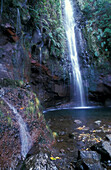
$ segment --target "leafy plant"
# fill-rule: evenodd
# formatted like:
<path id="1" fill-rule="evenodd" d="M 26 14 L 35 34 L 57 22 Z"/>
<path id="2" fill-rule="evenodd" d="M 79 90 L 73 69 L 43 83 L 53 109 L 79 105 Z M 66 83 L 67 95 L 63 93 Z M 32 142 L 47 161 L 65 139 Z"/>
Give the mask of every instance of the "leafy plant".
<path id="1" fill-rule="evenodd" d="M 0 117 L 3 117 L 3 113 L 0 108 Z"/>
<path id="2" fill-rule="evenodd" d="M 84 0 L 84 1 L 81 6 L 81 8 L 85 16 L 87 21 L 87 25 L 86 26 L 89 36 L 91 36 L 91 41 L 92 47 L 89 48 L 92 48 L 95 56 L 98 62 L 98 63 L 102 64 L 98 61 L 103 61 L 103 64 L 105 60 L 107 60 L 111 61 L 109 57 L 110 57 L 111 53 L 110 46 L 111 48 L 111 23 L 110 25 L 111 17 L 111 1 L 109 0 Z M 95 49 L 95 45 L 96 43 L 96 47 Z M 102 60 L 100 59 L 101 57 L 102 59 Z M 88 38 L 87 40 L 89 41 Z"/>
<path id="3" fill-rule="evenodd" d="M 33 7 L 32 9 L 32 4 L 29 8 L 31 15 L 34 21 L 33 24 L 41 30 L 42 32 L 43 37 L 47 37 L 47 38 L 49 42 L 48 46 L 50 51 L 50 55 L 53 55 L 57 57 L 63 55 L 64 51 L 64 45 L 65 33 L 62 21 L 62 17 L 61 8 L 60 0 L 42 0 L 40 1 L 41 0 L 37 1 Z"/>
<path id="4" fill-rule="evenodd" d="M 11 117 L 8 116 L 7 118 L 8 124 L 12 126 L 12 121 Z"/>

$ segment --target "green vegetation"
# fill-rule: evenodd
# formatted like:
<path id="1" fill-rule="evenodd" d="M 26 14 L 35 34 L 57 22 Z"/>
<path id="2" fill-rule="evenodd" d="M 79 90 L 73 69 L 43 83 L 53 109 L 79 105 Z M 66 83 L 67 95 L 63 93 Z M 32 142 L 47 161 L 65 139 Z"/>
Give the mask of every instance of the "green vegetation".
<path id="1" fill-rule="evenodd" d="M 30 118 L 34 117 L 36 119 L 41 117 L 42 116 L 43 117 L 42 113 L 42 109 L 40 103 L 40 102 L 35 93 L 32 93 L 32 96 L 28 96 L 29 99 L 26 106 L 19 109 L 22 109 L 20 110 L 25 109 L 24 113 L 26 114 L 28 118 Z"/>
<path id="2" fill-rule="evenodd" d="M 57 57 L 63 55 L 64 51 L 64 45 L 65 33 L 62 21 L 61 5 L 61 1 L 59 0 L 39 0 L 35 3 L 35 5 L 30 4 L 29 10 L 30 10 L 31 17 L 33 18 L 33 22 L 34 26 L 39 28 L 41 31 L 43 36 L 44 42 L 47 41 L 47 43 L 50 53 L 50 55 L 53 55 Z"/>
<path id="3" fill-rule="evenodd" d="M 31 38 L 30 36 L 26 36 L 26 34 L 27 30 L 31 36 L 33 30 L 37 28 L 39 28 L 41 31 L 44 44 L 47 45 L 48 50 L 49 52 L 49 56 L 60 57 L 64 56 L 65 46 L 65 33 L 63 24 L 62 19 L 62 13 L 61 4 L 61 0 L 36 0 L 24 2 L 23 0 L 4 0 L 4 2 L 2 18 L 5 24 L 6 23 L 10 21 L 10 24 L 16 28 L 17 18 L 17 8 L 19 8 L 20 12 L 21 21 L 22 25 L 22 29 L 21 33 L 24 39 L 24 45 L 27 50 L 29 50 L 30 46 L 30 42 Z M 1 6 L 1 1 L 0 4 Z M 28 24 L 28 28 L 27 26 Z"/>
<path id="4" fill-rule="evenodd" d="M 29 101 L 28 103 L 28 107 L 26 107 L 26 114 L 35 114 L 36 113 L 36 109 L 35 104 L 33 101 Z"/>
<path id="5" fill-rule="evenodd" d="M 3 113 L 0 108 L 0 118 L 3 117 Z"/>
<path id="6" fill-rule="evenodd" d="M 8 116 L 7 119 L 9 125 L 12 126 L 12 120 L 10 116 Z"/>
<path id="7" fill-rule="evenodd" d="M 111 1 L 109 0 L 78 0 L 79 2 L 80 7 L 84 14 L 86 19 L 86 27 L 88 36 L 86 37 L 88 41 L 89 47 L 92 51 L 94 54 L 96 63 L 99 65 L 105 64 L 103 63 L 106 61 L 111 61 L 110 57 L 111 55 L 111 49 L 110 51 L 111 43 Z"/>
<path id="8" fill-rule="evenodd" d="M 25 83 L 21 80 L 14 80 L 6 78 L 2 79 L 4 80 L 0 80 L 0 86 L 3 87 L 21 87 L 25 86 Z"/>

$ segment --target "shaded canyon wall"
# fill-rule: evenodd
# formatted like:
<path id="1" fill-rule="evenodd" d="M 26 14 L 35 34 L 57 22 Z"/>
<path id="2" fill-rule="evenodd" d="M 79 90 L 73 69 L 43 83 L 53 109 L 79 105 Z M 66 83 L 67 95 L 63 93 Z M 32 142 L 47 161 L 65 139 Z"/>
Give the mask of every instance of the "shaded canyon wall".
<path id="1" fill-rule="evenodd" d="M 19 83 L 26 87 L 32 88 L 33 90 L 38 96 L 43 106 L 48 107 L 62 104 L 70 101 L 70 83 L 71 67 L 70 60 L 68 54 L 67 42 L 65 38 L 65 33 L 63 27 L 63 22 L 59 23 L 64 19 L 64 12 L 63 12 L 64 4 L 58 6 L 60 11 L 62 7 L 61 16 L 63 14 L 63 18 L 59 19 L 51 17 L 55 23 L 59 22 L 54 28 L 54 23 L 45 17 L 43 13 L 38 13 L 40 21 L 33 15 L 36 13 L 32 13 L 32 9 L 36 11 L 35 7 L 36 1 L 30 2 L 19 1 L 15 2 L 9 1 L 4 1 L 2 14 L 0 20 L 0 37 L 1 35 L 0 44 L 0 78 L 1 86 L 7 86 Z M 83 80 L 83 84 L 86 96 L 86 100 L 89 105 L 110 105 L 111 83 L 111 73 L 109 65 L 105 67 L 99 67 L 95 65 L 94 59 L 94 55 L 91 50 L 89 46 L 88 37 L 85 31 L 86 29 L 86 19 L 81 11 L 79 6 L 78 1 L 74 1 L 74 12 L 76 16 L 76 35 L 78 50 L 79 62 Z M 20 12 L 21 26 L 20 30 L 16 31 L 17 29 L 17 7 Z M 62 38 L 63 42 L 60 45 L 61 37 L 58 37 L 62 31 L 64 37 Z M 62 27 L 57 26 L 62 23 Z M 17 80 L 16 83 L 11 80 Z M 46 26 L 46 22 L 50 26 Z M 59 27 L 59 30 L 54 29 Z M 60 50 L 63 48 L 63 51 Z M 41 5 L 41 9 L 43 8 Z M 50 31 L 48 30 L 50 27 Z"/>

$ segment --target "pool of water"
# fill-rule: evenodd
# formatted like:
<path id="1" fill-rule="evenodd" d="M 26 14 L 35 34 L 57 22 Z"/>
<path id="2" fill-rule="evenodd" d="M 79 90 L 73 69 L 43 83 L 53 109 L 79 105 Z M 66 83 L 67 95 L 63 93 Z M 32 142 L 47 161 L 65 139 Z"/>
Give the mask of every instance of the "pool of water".
<path id="1" fill-rule="evenodd" d="M 55 161 L 58 167 L 62 169 L 68 169 L 68 167 L 70 167 L 72 161 L 72 163 L 77 161 L 78 154 L 78 150 L 90 150 L 90 147 L 96 143 L 101 141 L 102 140 L 106 140 L 106 136 L 107 134 L 111 134 L 111 108 L 93 107 L 88 107 L 86 108 L 79 108 L 57 109 L 52 109 L 45 112 L 44 113 L 45 118 L 47 123 L 52 131 L 52 132 L 56 132 L 58 135 L 56 138 L 56 142 L 54 146 L 53 145 L 52 153 L 51 153 L 53 157 L 59 156 L 61 159 Z"/>

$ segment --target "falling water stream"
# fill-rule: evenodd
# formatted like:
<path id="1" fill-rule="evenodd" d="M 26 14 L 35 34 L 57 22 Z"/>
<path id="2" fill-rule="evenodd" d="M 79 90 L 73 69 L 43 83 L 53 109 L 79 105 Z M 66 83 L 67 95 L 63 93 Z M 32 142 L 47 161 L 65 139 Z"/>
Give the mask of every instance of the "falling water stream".
<path id="1" fill-rule="evenodd" d="M 26 156 L 32 145 L 32 140 L 27 128 L 27 127 L 24 121 L 21 116 L 13 106 L 2 97 L 2 98 L 7 104 L 11 110 L 12 110 L 16 117 L 16 119 L 18 122 L 20 128 L 20 132 L 21 146 L 21 154 L 23 158 L 23 160 Z"/>
<path id="2" fill-rule="evenodd" d="M 84 99 L 84 95 L 82 81 L 81 74 L 79 66 L 77 50 L 76 43 L 75 29 L 76 25 L 74 17 L 73 9 L 71 4 L 70 0 L 65 0 L 65 26 L 67 38 L 68 39 L 69 53 L 71 60 L 72 65 L 72 69 L 74 85 L 74 101 L 76 98 L 75 104 L 76 102 L 76 105 L 84 106 L 85 104 Z"/>
<path id="3" fill-rule="evenodd" d="M 42 64 L 42 54 L 41 47 L 39 48 L 40 52 L 40 64 Z"/>
<path id="4" fill-rule="evenodd" d="M 21 29 L 21 25 L 20 12 L 18 7 L 17 10 L 17 25 L 16 30 L 17 34 L 20 33 Z"/>

